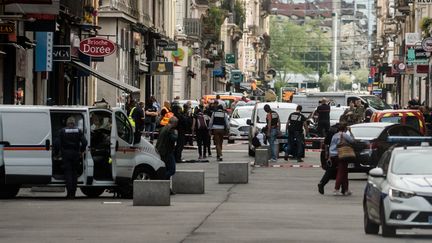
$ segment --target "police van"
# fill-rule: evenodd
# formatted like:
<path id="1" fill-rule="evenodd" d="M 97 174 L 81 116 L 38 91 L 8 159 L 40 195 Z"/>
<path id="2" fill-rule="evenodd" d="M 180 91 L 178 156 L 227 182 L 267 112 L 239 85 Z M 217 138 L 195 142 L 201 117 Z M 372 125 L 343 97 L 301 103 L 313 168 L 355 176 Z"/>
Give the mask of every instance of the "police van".
<path id="1" fill-rule="evenodd" d="M 79 165 L 77 176 L 78 185 L 85 196 L 96 197 L 100 195 L 107 189 L 118 192 L 121 196 L 132 197 L 133 180 L 140 179 L 164 179 L 165 165 L 155 149 L 150 143 L 143 139 L 138 143 L 134 143 L 133 129 L 124 111 L 120 108 L 94 107 L 29 106 L 15 106 L 1 105 L 0 110 L 0 198 L 12 198 L 17 195 L 21 187 L 30 187 L 34 185 L 57 186 L 64 186 L 65 182 L 61 154 L 54 154 L 52 143 L 58 138 L 60 129 L 65 127 L 67 118 L 71 116 L 75 118 L 78 128 L 82 130 L 89 144 Z"/>

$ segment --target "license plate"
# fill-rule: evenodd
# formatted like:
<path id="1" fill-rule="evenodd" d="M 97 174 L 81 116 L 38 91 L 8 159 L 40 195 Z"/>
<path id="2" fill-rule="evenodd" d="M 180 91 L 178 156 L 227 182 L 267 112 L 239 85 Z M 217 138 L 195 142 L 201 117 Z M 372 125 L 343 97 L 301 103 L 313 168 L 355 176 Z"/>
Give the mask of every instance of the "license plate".
<path id="1" fill-rule="evenodd" d="M 431 224 L 432 224 L 432 216 L 428 216 L 428 223 Z"/>
<path id="2" fill-rule="evenodd" d="M 348 163 L 348 168 L 355 168 L 355 163 Z"/>

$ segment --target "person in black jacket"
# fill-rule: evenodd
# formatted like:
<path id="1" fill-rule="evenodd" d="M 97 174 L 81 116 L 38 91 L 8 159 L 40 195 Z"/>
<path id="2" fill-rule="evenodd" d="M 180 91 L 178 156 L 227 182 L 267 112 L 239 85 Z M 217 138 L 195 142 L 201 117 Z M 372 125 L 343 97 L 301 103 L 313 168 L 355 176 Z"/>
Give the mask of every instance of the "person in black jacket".
<path id="1" fill-rule="evenodd" d="M 61 153 L 64 169 L 65 178 L 67 193 L 67 198 L 72 200 L 75 196 L 77 185 L 77 171 L 80 160 L 82 159 L 87 146 L 87 141 L 82 131 L 77 128 L 75 118 L 71 116 L 66 121 L 67 126 L 61 129 L 58 137 L 54 143 L 54 151 L 57 155 L 60 151 Z"/>
<path id="2" fill-rule="evenodd" d="M 173 105 L 172 107 L 172 111 L 174 115 L 178 120 L 177 126 L 178 136 L 177 141 L 174 152 L 176 163 L 181 163 L 182 161 L 182 151 L 183 151 L 186 140 L 185 136 L 187 131 L 190 129 L 191 125 L 188 121 L 186 117 L 184 115 L 181 107 L 177 105 Z"/>

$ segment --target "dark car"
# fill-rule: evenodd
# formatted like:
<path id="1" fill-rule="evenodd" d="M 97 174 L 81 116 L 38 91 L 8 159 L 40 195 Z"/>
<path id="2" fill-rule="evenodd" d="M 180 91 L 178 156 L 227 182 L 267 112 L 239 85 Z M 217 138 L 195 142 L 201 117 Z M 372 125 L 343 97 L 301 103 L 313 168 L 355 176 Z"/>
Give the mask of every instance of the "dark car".
<path id="1" fill-rule="evenodd" d="M 376 166 L 382 155 L 388 148 L 395 144 L 395 142 L 387 141 L 389 136 L 423 136 L 420 132 L 410 126 L 391 123 L 383 123 L 366 123 L 356 124 L 351 126 L 351 131 L 353 134 L 356 141 L 353 145 L 356 155 L 356 159 L 352 161 L 349 161 L 348 166 L 349 172 L 367 172 Z M 320 160 L 324 160 L 323 153 Z M 322 165 L 326 161 L 321 161 Z"/>

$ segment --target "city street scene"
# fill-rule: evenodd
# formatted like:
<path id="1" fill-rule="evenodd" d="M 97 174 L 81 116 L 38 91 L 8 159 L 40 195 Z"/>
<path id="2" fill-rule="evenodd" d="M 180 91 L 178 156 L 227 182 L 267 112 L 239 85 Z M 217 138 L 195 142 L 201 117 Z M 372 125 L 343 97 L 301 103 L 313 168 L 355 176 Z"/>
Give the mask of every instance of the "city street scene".
<path id="1" fill-rule="evenodd" d="M 338 242 L 430 242 L 432 238 L 432 58 L 432 2 L 417 0 L 38 0 L 0 0 L 0 216 L 0 242 Z"/>

